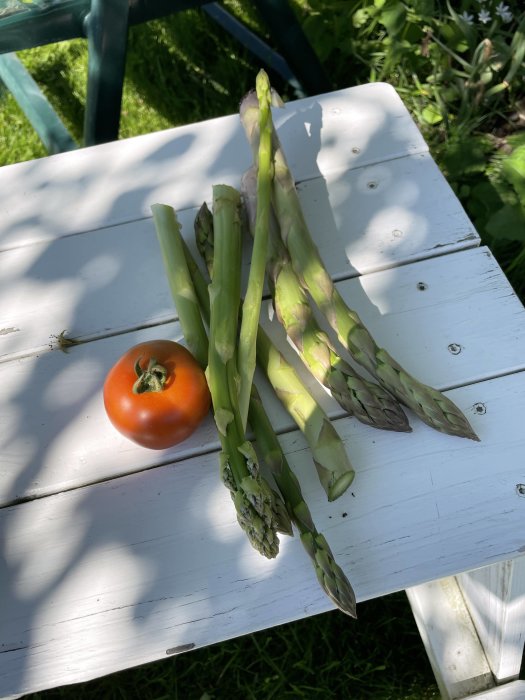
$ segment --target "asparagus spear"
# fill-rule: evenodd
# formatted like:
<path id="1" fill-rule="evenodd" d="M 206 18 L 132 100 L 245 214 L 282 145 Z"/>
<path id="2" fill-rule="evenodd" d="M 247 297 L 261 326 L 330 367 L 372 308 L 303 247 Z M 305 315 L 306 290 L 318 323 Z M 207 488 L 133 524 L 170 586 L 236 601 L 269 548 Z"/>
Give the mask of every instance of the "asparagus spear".
<path id="1" fill-rule="evenodd" d="M 208 343 L 193 285 L 186 261 L 186 256 L 179 226 L 173 225 L 176 218 L 173 210 L 156 208 L 154 220 L 161 245 L 172 290 L 177 287 L 179 279 L 190 280 L 184 287 L 189 312 L 179 316 L 184 335 L 190 348 L 204 365 L 202 347 L 207 345 L 208 361 L 207 374 L 214 410 L 214 414 L 222 449 L 219 457 L 221 480 L 229 488 L 236 510 L 238 522 L 248 535 L 251 543 L 260 553 L 269 558 L 276 557 L 279 547 L 278 532 L 292 534 L 291 522 L 281 498 L 260 475 L 256 454 L 250 442 L 246 438 L 240 419 L 237 400 L 237 377 L 235 343 L 237 335 L 237 314 L 230 311 L 240 302 L 240 225 L 235 216 L 240 200 L 237 191 L 226 186 L 217 186 L 214 190 L 214 208 L 217 212 L 217 251 L 218 257 L 216 281 L 210 290 L 210 342 Z"/>
<path id="2" fill-rule="evenodd" d="M 257 336 L 257 361 L 281 401 L 304 435 L 311 451 L 320 482 L 326 493 L 329 501 L 333 501 L 345 492 L 354 479 L 355 473 L 349 459 L 343 442 L 326 414 L 306 388 L 293 368 L 273 344 L 260 325 Z M 206 263 L 211 277 L 215 276 L 216 257 L 214 253 L 214 223 L 207 205 L 203 204 L 195 221 L 195 230 L 198 249 Z"/>
<path id="3" fill-rule="evenodd" d="M 239 405 L 242 423 L 246 427 L 251 389 L 256 363 L 256 339 L 263 292 L 268 239 L 268 225 L 271 202 L 272 160 L 270 110 L 271 91 L 269 81 L 265 71 L 261 69 L 256 79 L 256 92 L 258 100 L 259 128 L 260 137 L 258 150 L 257 203 L 253 246 L 247 287 L 242 309 L 242 314 L 239 337 L 238 360 L 240 377 L 239 396 Z"/>
<path id="4" fill-rule="evenodd" d="M 300 485 L 285 456 L 260 398 L 257 387 L 253 384 L 249 407 L 249 422 L 255 434 L 256 440 L 264 461 L 272 473 L 283 499 L 290 518 L 299 530 L 301 541 L 312 561 L 320 584 L 327 594 L 341 611 L 353 617 L 357 616 L 355 596 L 350 583 L 342 570 L 335 561 L 333 554 L 325 538 L 316 528 L 310 512 L 302 494 Z M 202 315 L 209 324 L 210 307 L 206 281 L 194 260 L 187 246 L 183 240 L 184 255 L 194 285 L 196 297 L 200 305 Z"/>
<path id="5" fill-rule="evenodd" d="M 283 512 L 277 503 L 276 495 L 260 474 L 256 455 L 252 445 L 246 439 L 238 404 L 238 381 L 236 348 L 240 299 L 241 235 L 239 215 L 240 195 L 235 189 L 226 185 L 215 185 L 213 189 L 214 256 L 214 274 L 209 288 L 210 306 L 210 330 L 207 374 L 217 427 L 220 435 L 225 438 L 227 451 L 223 449 L 221 468 L 223 481 L 230 489 L 237 511 L 239 523 L 247 533 L 253 546 L 268 558 L 274 557 L 278 552 L 278 531 L 292 532 L 289 521 L 283 523 Z"/>
<path id="6" fill-rule="evenodd" d="M 355 311 L 349 308 L 338 292 L 324 265 L 304 218 L 296 188 L 272 121 L 273 135 L 274 174 L 272 194 L 272 200 L 279 223 L 282 239 L 289 251 L 292 264 L 303 285 L 336 333 L 339 340 L 357 362 L 367 369 L 388 390 L 402 403 L 410 408 L 426 423 L 439 431 L 452 435 L 479 440 L 466 418 L 457 406 L 439 391 L 420 382 L 412 376 L 383 349 L 379 347 Z M 258 148 L 258 103 L 250 92 L 243 100 L 240 109 L 241 119 L 253 152 Z"/>
<path id="7" fill-rule="evenodd" d="M 196 299 L 191 278 L 186 266 L 180 266 L 176 275 L 171 274 L 171 261 L 183 258 L 182 237 L 180 232 L 181 226 L 172 207 L 162 204 L 153 204 L 151 208 L 164 265 L 171 291 L 188 346 L 200 365 L 205 367 L 207 362 L 208 346 L 208 340 L 202 321 Z"/>
<path id="8" fill-rule="evenodd" d="M 356 617 L 356 599 L 351 585 L 343 571 L 336 562 L 332 552 L 324 536 L 317 531 L 308 507 L 303 497 L 298 480 L 289 466 L 255 386 L 253 386 L 249 409 L 249 421 L 255 434 L 256 443 L 260 450 L 265 464 L 269 466 L 284 500 L 291 519 L 298 529 L 302 543 L 311 559 L 320 584 L 327 594 L 340 610 L 352 617 Z"/>
<path id="9" fill-rule="evenodd" d="M 272 211 L 269 221 L 269 248 L 267 267 L 275 312 L 297 350 L 300 357 L 316 379 L 328 389 L 344 410 L 366 424 L 379 428 L 409 432 L 410 428 L 407 418 L 396 400 L 379 385 L 361 378 L 348 363 L 339 357 L 328 336 L 319 326 L 314 317 L 311 305 L 297 275 L 291 266 L 288 252 L 281 240 L 275 216 Z M 255 185 L 255 170 L 252 166 L 242 177 L 241 186 L 249 228 L 253 231 L 256 196 Z"/>
<path id="10" fill-rule="evenodd" d="M 204 262 L 210 279 L 213 279 L 213 261 L 214 239 L 213 216 L 206 202 L 203 202 L 197 213 L 194 222 L 194 231 L 196 244 L 198 251 Z M 195 278 L 193 275 L 193 281 L 195 285 Z"/>

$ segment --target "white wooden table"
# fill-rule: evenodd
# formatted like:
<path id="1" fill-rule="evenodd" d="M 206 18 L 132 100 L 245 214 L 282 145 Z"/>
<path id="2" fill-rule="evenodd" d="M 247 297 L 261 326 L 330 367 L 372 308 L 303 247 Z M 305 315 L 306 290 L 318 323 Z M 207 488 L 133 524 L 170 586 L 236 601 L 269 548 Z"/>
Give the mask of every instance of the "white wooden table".
<path id="1" fill-rule="evenodd" d="M 28 692 L 84 680 L 332 609 L 297 538 L 285 538 L 278 558 L 268 562 L 251 548 L 237 524 L 228 492 L 218 480 L 217 439 L 211 416 L 184 444 L 160 453 L 136 447 L 113 430 L 102 411 L 101 386 L 108 369 L 131 344 L 153 337 L 181 339 L 151 219 L 150 204 L 161 201 L 177 208 L 190 244 L 195 210 L 219 182 L 237 185 L 252 156 L 236 115 L 0 169 L 0 697 L 12 699 Z M 490 698 L 525 697 L 519 674 L 525 627 L 525 457 L 525 311 L 433 161 L 422 138 L 393 88 L 375 83 L 295 102 L 274 115 L 315 239 L 340 290 L 383 345 L 416 377 L 445 391 L 465 411 L 482 441 L 477 443 L 436 433 L 411 415 L 413 434 L 393 434 L 375 430 L 348 419 L 322 390 L 317 391 L 344 440 L 358 474 L 350 492 L 328 505 L 301 435 L 276 400 L 269 397 L 270 412 L 317 523 L 362 601 L 406 588 L 444 696 L 457 699 L 504 682 Z M 83 342 L 62 353 L 55 340 L 63 331 Z"/>

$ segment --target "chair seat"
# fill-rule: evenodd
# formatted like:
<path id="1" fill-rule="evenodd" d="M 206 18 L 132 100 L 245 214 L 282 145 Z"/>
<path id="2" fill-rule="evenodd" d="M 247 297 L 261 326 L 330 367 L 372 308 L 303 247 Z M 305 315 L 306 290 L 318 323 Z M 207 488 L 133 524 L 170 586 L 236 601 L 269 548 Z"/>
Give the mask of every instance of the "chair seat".
<path id="1" fill-rule="evenodd" d="M 0 53 L 14 52 L 86 36 L 84 25 L 85 16 L 90 12 L 91 0 L 38 0 L 28 3 L 17 0 L 10 0 L 5 12 L 0 13 Z"/>

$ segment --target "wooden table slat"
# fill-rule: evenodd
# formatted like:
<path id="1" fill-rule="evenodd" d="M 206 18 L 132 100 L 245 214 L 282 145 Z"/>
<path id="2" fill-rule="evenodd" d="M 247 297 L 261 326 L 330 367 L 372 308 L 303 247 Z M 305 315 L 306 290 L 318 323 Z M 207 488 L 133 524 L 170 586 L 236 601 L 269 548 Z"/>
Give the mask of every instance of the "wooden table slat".
<path id="1" fill-rule="evenodd" d="M 142 326 L 162 323 L 173 318 L 173 306 L 152 218 L 0 252 L 0 306 L 2 313 L 0 332 L 0 359 L 40 351 L 65 329 L 74 337 L 89 338 Z M 422 154 L 310 181 L 300 188 L 304 211 L 326 267 L 334 279 L 343 279 L 425 258 L 479 244 L 479 238 L 445 180 L 428 154 Z M 185 237 L 194 251 L 193 223 L 197 209 L 188 209 L 179 214 Z M 250 246 L 245 244 L 245 278 L 249 264 Z"/>
<path id="2" fill-rule="evenodd" d="M 233 115 L 76 151 L 73 158 L 68 153 L 0 168 L 0 249 L 8 248 L 135 220 L 150 216 L 150 205 L 156 201 L 171 202 L 178 210 L 195 207 L 208 197 L 212 185 L 224 182 L 238 187 L 241 173 L 251 165 L 251 153 L 238 116 Z M 429 150 L 396 91 L 388 84 L 376 83 L 352 88 L 293 102 L 281 110 L 275 110 L 275 122 L 296 180 L 307 180 L 336 171 L 358 167 Z"/>
<path id="3" fill-rule="evenodd" d="M 237 525 L 229 495 L 218 479 L 216 454 L 211 454 L 0 510 L 0 529 L 4 539 L 1 579 L 3 593 L 0 620 L 4 653 L 0 654 L 0 682 L 4 692 L 27 692 L 55 684 L 79 681 L 166 656 L 167 651 L 195 643 L 196 647 L 332 609 L 297 538 L 285 538 L 282 551 L 274 561 L 267 561 L 251 548 Z M 442 435 L 415 421 L 413 434 L 391 434 L 362 427 L 346 417 L 335 422 L 352 455 L 358 476 L 349 491 L 333 504 L 326 502 L 301 435 L 294 431 L 282 437 L 284 449 L 297 473 L 319 529 L 324 532 L 339 562 L 353 582 L 360 601 L 520 554 L 525 546 L 522 526 L 525 504 L 515 485 L 525 482 L 523 459 L 525 436 L 514 431 L 513 416 L 525 412 L 525 376 L 524 372 L 456 389 L 448 394 L 468 413 L 483 442 L 477 443 Z M 482 416 L 471 407 L 480 401 L 488 408 Z"/>
<path id="4" fill-rule="evenodd" d="M 162 337 L 183 340 L 179 324 L 170 324 L 122 334 L 73 347 L 66 353 L 56 350 L 0 364 L 0 380 L 5 401 L 0 404 L 0 448 L 3 458 L 0 468 L 0 505 L 22 498 L 39 496 L 154 465 L 169 459 L 179 459 L 212 450 L 219 446 L 211 416 L 188 441 L 167 451 L 156 452 L 135 446 L 116 432 L 106 418 L 102 403 L 101 390 L 105 375 L 114 362 L 129 347 L 148 338 Z M 493 257 L 485 248 L 476 248 L 456 254 L 422 261 L 337 283 L 341 293 L 357 310 L 379 343 L 419 379 L 438 388 L 450 388 L 525 368 L 525 312 Z M 303 376 L 307 377 L 276 320 L 270 321 L 268 306 L 265 326 L 281 349 Z M 273 421 L 279 432 L 290 430 L 294 424 L 275 397 L 269 396 Z M 331 417 L 341 415 L 341 408 L 312 380 L 309 384 Z M 486 318 L 497 319 L 497 326 L 488 326 Z M 458 355 L 449 350 L 451 343 L 460 348 Z"/>

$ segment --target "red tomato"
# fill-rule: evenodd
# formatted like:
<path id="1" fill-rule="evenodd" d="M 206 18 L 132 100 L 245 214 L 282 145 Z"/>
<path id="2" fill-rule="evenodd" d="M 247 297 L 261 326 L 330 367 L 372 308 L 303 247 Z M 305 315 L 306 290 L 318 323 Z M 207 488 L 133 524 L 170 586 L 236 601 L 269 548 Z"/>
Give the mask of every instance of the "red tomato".
<path id="1" fill-rule="evenodd" d="M 133 347 L 122 356 L 108 373 L 103 390 L 104 405 L 109 419 L 116 429 L 128 438 L 142 446 L 153 449 L 164 449 L 181 442 L 193 433 L 209 411 L 211 400 L 205 374 L 193 356 L 184 346 L 170 340 L 155 340 L 142 343 Z"/>

